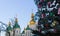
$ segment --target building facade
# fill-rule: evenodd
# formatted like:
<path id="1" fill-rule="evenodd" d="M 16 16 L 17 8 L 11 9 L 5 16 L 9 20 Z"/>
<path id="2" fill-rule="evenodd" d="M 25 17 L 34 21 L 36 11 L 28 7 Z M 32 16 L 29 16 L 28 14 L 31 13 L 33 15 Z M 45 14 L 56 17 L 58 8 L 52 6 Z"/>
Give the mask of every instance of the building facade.
<path id="1" fill-rule="evenodd" d="M 11 22 L 9 22 L 9 24 L 6 30 L 6 36 L 34 36 L 34 34 L 32 34 L 32 30 L 37 30 L 36 22 L 35 22 L 34 18 L 34 14 L 32 13 L 30 22 L 29 23 L 26 28 L 25 27 L 22 33 L 21 34 L 21 29 L 18 23 L 18 19 L 16 17 L 15 19 L 14 23 L 15 21 L 13 28 L 11 26 Z"/>
<path id="2" fill-rule="evenodd" d="M 6 36 L 20 36 L 20 26 L 18 24 L 18 20 L 19 19 L 15 18 L 15 23 L 12 29 L 11 24 L 9 21 L 9 25 L 6 30 Z"/>

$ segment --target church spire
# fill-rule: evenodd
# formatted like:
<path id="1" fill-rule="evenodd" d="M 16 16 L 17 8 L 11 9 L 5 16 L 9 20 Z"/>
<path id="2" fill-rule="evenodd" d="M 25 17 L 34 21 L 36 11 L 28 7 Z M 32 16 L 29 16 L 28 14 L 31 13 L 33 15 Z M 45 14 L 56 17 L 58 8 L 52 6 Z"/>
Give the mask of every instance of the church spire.
<path id="1" fill-rule="evenodd" d="M 8 25 L 11 26 L 11 22 L 9 20 Z"/>
<path id="2" fill-rule="evenodd" d="M 13 28 L 20 28 L 19 24 L 18 23 L 18 19 L 19 18 L 15 17 L 15 26 L 14 24 Z"/>
<path id="3" fill-rule="evenodd" d="M 15 18 L 15 22 L 18 23 L 18 20 L 16 16 Z"/>
<path id="4" fill-rule="evenodd" d="M 36 23 L 34 19 L 34 14 L 32 12 L 31 18 L 31 22 L 30 20 L 29 25 L 34 25 Z"/>
<path id="5" fill-rule="evenodd" d="M 15 17 L 15 22 L 18 22 L 17 13 Z"/>
<path id="6" fill-rule="evenodd" d="M 9 20 L 9 23 L 7 24 L 9 24 L 6 30 L 8 31 L 6 32 L 8 32 L 12 31 L 11 22 Z"/>
<path id="7" fill-rule="evenodd" d="M 32 12 L 31 18 L 34 19 L 34 14 Z"/>

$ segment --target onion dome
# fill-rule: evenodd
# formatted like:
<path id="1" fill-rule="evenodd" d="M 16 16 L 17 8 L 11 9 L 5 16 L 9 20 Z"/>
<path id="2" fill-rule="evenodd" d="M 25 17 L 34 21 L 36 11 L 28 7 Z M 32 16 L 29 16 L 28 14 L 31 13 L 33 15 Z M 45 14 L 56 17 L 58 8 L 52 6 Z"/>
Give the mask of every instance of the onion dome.
<path id="1" fill-rule="evenodd" d="M 20 26 L 18 24 L 18 20 L 19 19 L 15 18 L 15 26 L 14 24 L 13 29 L 20 28 Z"/>
<path id="2" fill-rule="evenodd" d="M 11 23 L 9 21 L 9 25 L 6 30 L 8 32 L 12 31 Z"/>
<path id="3" fill-rule="evenodd" d="M 34 25 L 36 23 L 34 19 L 34 14 L 32 12 L 31 18 L 31 22 L 30 20 L 29 25 Z"/>
<path id="4" fill-rule="evenodd" d="M 33 30 L 29 28 L 29 24 L 26 29 L 27 30 Z"/>

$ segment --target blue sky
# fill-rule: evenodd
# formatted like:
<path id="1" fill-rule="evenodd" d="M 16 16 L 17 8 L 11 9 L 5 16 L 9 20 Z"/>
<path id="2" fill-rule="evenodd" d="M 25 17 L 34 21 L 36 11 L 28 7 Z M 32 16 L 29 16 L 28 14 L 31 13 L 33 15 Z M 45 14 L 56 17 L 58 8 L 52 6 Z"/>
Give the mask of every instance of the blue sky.
<path id="1" fill-rule="evenodd" d="M 19 24 L 21 28 L 22 31 L 23 29 L 23 28 L 27 26 L 28 22 L 29 22 L 31 17 L 31 13 L 33 13 L 35 14 L 37 10 L 37 8 L 34 2 L 34 0 L 0 0 L 0 21 L 4 22 L 4 23 L 8 24 L 8 23 L 11 17 L 13 19 L 16 15 L 17 13 L 17 19 L 18 17 Z M 32 11 L 33 8 L 33 12 Z"/>

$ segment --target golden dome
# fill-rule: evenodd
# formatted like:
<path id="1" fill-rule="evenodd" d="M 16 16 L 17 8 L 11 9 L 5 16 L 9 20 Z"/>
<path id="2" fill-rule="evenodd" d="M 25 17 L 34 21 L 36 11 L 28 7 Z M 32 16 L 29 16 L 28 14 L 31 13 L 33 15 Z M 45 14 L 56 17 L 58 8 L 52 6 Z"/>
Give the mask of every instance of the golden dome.
<path id="1" fill-rule="evenodd" d="M 32 19 L 30 22 L 30 25 L 34 25 L 35 23 L 34 19 L 33 21 Z"/>
<path id="2" fill-rule="evenodd" d="M 34 14 L 32 12 L 31 18 L 31 22 L 30 20 L 29 25 L 33 25 L 37 22 L 34 21 Z"/>

